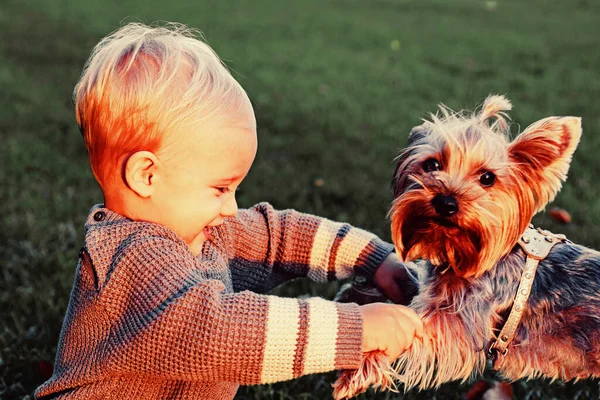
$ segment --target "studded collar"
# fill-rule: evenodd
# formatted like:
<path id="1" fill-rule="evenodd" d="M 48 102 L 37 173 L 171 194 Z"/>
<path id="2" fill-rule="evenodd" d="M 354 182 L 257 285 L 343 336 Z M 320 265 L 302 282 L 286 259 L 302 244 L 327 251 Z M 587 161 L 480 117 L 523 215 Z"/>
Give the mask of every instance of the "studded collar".
<path id="1" fill-rule="evenodd" d="M 554 234 L 540 228 L 535 228 L 530 224 L 521 237 L 518 243 L 526 253 L 526 262 L 510 313 L 502 329 L 489 348 L 488 353 L 495 360 L 498 354 L 505 356 L 508 351 L 508 347 L 514 337 L 517 328 L 520 322 L 526 304 L 529 297 L 539 261 L 545 259 L 554 245 L 560 242 L 569 242 L 563 234 Z"/>

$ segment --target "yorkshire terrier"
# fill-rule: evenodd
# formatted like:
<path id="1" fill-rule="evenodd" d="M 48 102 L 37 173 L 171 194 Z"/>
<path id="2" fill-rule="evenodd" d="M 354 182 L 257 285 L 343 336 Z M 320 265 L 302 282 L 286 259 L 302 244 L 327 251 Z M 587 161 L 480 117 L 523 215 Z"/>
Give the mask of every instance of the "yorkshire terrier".
<path id="1" fill-rule="evenodd" d="M 381 354 L 367 353 L 359 370 L 342 372 L 334 386 L 335 399 L 350 398 L 372 386 L 394 390 L 396 380 L 404 385 L 404 390 L 434 388 L 446 382 L 457 380 L 465 381 L 483 372 L 488 364 L 508 380 L 545 377 L 567 381 L 600 376 L 600 252 L 570 242 L 563 236 L 533 228 L 530 224 L 532 217 L 554 199 L 567 175 L 572 156 L 582 134 L 581 119 L 576 117 L 549 117 L 533 123 L 512 141 L 508 139 L 509 129 L 507 111 L 513 107 L 507 98 L 495 95 L 486 99 L 479 113 L 457 113 L 444 106 L 421 125 L 412 129 L 407 147 L 399 156 L 393 179 L 394 200 L 390 211 L 392 236 L 397 251 L 418 283 L 419 291 L 410 304 L 425 321 L 424 337 L 415 339 L 411 347 L 391 366 Z"/>

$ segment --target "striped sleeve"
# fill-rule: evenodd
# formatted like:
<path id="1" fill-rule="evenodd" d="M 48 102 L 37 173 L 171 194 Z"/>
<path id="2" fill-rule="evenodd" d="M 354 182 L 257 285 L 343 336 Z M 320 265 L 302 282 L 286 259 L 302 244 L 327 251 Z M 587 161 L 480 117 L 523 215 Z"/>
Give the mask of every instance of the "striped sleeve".
<path id="1" fill-rule="evenodd" d="M 170 379 L 235 382 L 241 384 L 257 384 L 281 381 L 312 373 L 358 368 L 362 354 L 362 320 L 359 308 L 356 304 L 340 304 L 318 298 L 303 300 L 256 294 L 252 292 L 226 293 L 224 285 L 220 281 L 204 279 L 194 267 L 194 258 L 167 241 L 157 246 L 146 244 L 143 254 L 129 254 L 122 259 L 119 271 L 114 272 L 102 296 L 103 302 L 110 317 L 110 333 L 99 345 L 106 360 L 95 360 L 115 369 L 117 373 L 147 374 Z"/>
<path id="2" fill-rule="evenodd" d="M 277 285 L 292 278 L 308 276 L 311 280 L 322 282 L 347 278 L 355 272 L 371 278 L 376 269 L 393 250 L 393 245 L 382 241 L 376 236 L 368 232 L 345 223 L 340 223 L 312 215 L 291 210 L 277 211 L 267 203 L 261 203 L 250 209 L 240 211 L 236 217 L 228 220 L 226 226 L 230 240 L 233 245 L 233 258 L 230 264 L 235 290 L 248 289 L 261 292 L 265 292 Z"/>
<path id="3" fill-rule="evenodd" d="M 304 375 L 341 369 L 356 369 L 360 363 L 360 356 L 362 352 L 362 327 L 358 307 L 354 304 L 339 304 L 319 298 L 313 298 L 306 300 L 299 300 L 270 296 L 267 316 L 265 348 L 260 377 L 261 383 L 268 383 L 291 379 Z"/>

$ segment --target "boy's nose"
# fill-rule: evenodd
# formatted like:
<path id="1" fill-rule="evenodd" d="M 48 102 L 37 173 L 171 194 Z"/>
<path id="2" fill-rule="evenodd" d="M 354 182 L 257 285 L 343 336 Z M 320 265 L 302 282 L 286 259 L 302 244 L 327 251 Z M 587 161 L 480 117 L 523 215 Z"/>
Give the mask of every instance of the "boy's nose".
<path id="1" fill-rule="evenodd" d="M 438 214 L 444 217 L 449 217 L 457 213 L 459 209 L 458 204 L 455 197 L 452 196 L 436 195 L 431 202 L 437 214 Z"/>
<path id="2" fill-rule="evenodd" d="M 221 211 L 221 215 L 224 217 L 231 217 L 236 215 L 238 208 L 236 200 L 234 195 L 232 195 L 226 202 L 223 206 L 222 210 Z"/>

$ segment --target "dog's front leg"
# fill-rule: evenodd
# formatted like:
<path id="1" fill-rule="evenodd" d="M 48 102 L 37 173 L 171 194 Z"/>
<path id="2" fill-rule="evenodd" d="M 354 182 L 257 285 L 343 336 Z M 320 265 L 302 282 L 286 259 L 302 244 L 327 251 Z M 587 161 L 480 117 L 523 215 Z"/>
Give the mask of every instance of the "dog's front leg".
<path id="1" fill-rule="evenodd" d="M 416 387 L 422 390 L 439 387 L 441 384 L 455 380 L 466 381 L 474 375 L 484 371 L 486 364 L 483 329 L 476 327 L 486 325 L 481 321 L 474 321 L 469 319 L 469 324 L 465 324 L 465 316 L 458 313 L 443 313 L 437 312 L 429 318 L 425 317 L 425 329 L 423 338 L 415 338 L 411 347 L 399 357 L 395 364 L 395 368 L 399 376 L 399 381 L 404 384 L 404 392 Z"/>
<path id="2" fill-rule="evenodd" d="M 478 334 L 477 329 L 470 329 L 465 325 L 463 316 L 456 313 L 442 313 L 438 312 L 424 318 L 425 326 L 423 338 L 415 338 L 411 347 L 400 356 L 392 367 L 382 353 L 372 353 L 366 354 L 359 369 L 354 371 L 343 371 L 334 385 L 334 399 L 341 399 L 349 398 L 365 391 L 371 386 L 385 390 L 397 391 L 395 381 L 402 383 L 405 392 L 413 388 L 426 389 L 435 388 L 446 382 L 457 380 L 465 381 L 478 373 L 482 373 L 485 368 L 486 362 L 485 353 L 482 345 L 483 341 L 483 335 Z M 425 313 L 420 315 L 429 315 Z"/>

